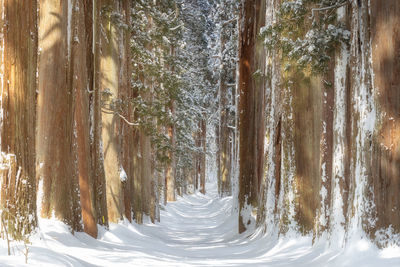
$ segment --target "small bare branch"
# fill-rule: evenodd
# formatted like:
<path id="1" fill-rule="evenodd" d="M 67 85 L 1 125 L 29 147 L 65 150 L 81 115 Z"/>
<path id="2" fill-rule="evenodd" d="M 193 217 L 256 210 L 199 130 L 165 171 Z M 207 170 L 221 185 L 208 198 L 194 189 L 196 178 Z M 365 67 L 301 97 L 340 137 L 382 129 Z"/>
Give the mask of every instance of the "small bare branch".
<path id="1" fill-rule="evenodd" d="M 336 9 L 343 6 L 347 5 L 351 2 L 349 0 L 345 0 L 345 1 L 339 4 L 338 4 L 331 6 L 319 8 L 312 8 L 312 18 L 314 15 L 314 11 L 323 11 L 332 9 Z"/>
<path id="2" fill-rule="evenodd" d="M 237 21 L 237 20 L 236 16 L 235 18 L 233 18 L 227 21 L 223 22 L 222 27 L 224 27 L 233 22 Z"/>

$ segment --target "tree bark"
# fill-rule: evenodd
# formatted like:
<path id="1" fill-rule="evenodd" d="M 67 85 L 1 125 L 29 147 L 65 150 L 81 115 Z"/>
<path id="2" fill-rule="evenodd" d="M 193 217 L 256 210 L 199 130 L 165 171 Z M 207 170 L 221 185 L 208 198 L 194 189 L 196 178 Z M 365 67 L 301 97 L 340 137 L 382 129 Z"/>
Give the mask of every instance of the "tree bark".
<path id="1" fill-rule="evenodd" d="M 36 118 L 36 90 L 37 86 L 36 79 L 37 57 L 37 1 L 31 1 L 23 4 L 14 0 L 2 1 L 0 8 L 0 13 L 4 15 L 4 19 L 0 22 L 2 37 L 0 41 L 3 45 L 0 60 L 3 67 L 1 75 L 1 112 L 3 116 L 0 120 L 0 140 L 1 152 L 7 154 L 5 158 L 0 154 L 0 164 L 7 167 L 6 170 L 0 171 L 1 196 L 0 206 L 3 218 L 13 239 L 20 240 L 37 226 L 36 205 L 35 134 Z"/>
<path id="2" fill-rule="evenodd" d="M 167 167 L 165 177 L 165 184 L 166 188 L 165 189 L 166 193 L 165 204 L 172 201 L 176 201 L 175 190 L 175 178 L 176 180 L 175 174 L 176 176 L 175 169 L 175 155 L 174 151 L 169 151 L 169 158 L 170 162 L 167 165 Z M 174 125 L 170 125 L 169 127 L 168 125 L 168 136 L 170 140 L 172 150 L 175 148 L 175 129 Z M 171 112 L 173 115 L 174 111 L 174 105 L 175 104 L 171 103 Z"/>
<path id="3" fill-rule="evenodd" d="M 108 10 L 102 14 L 102 26 L 105 32 L 105 35 L 102 41 L 102 50 L 100 67 L 101 71 L 101 76 L 102 120 L 102 139 L 104 159 L 104 166 L 106 181 L 106 193 L 108 217 L 109 221 L 115 223 L 122 219 L 124 214 L 123 190 L 120 178 L 120 166 L 121 168 L 119 140 L 120 119 L 116 112 L 119 112 L 119 103 L 117 99 L 119 95 L 119 73 L 120 69 L 119 52 L 119 45 L 120 39 L 118 26 L 112 17 L 113 12 L 120 12 L 119 1 L 104 0 L 102 3 L 103 10 Z"/>
<path id="4" fill-rule="evenodd" d="M 39 48 L 40 52 L 38 72 L 39 76 L 39 92 L 37 110 L 37 140 L 36 144 L 37 158 L 37 172 L 39 183 L 39 191 L 43 192 L 41 196 L 40 211 L 41 216 L 47 218 L 52 216 L 53 212 L 57 218 L 72 226 L 72 230 L 80 230 L 79 216 L 81 210 L 75 210 L 78 190 L 75 186 L 78 182 L 73 180 L 74 158 L 72 154 L 73 138 L 73 120 L 74 94 L 70 79 L 70 59 L 71 47 L 69 18 L 68 5 L 67 0 L 61 4 L 46 0 L 40 0 L 39 5 Z"/>
<path id="5" fill-rule="evenodd" d="M 200 155 L 200 160 L 199 164 L 200 172 L 200 192 L 205 195 L 206 191 L 205 185 L 206 183 L 206 135 L 207 135 L 206 128 L 206 121 L 204 117 L 200 122 L 200 128 L 201 132 L 200 136 L 200 140 L 202 151 Z"/>
<path id="6" fill-rule="evenodd" d="M 377 118 L 376 131 L 372 145 L 371 176 L 373 177 L 374 195 L 377 214 L 376 223 L 376 229 L 385 229 L 392 227 L 395 232 L 400 233 L 400 217 L 398 211 L 400 204 L 400 182 L 399 178 L 400 172 L 400 65 L 400 33 L 399 29 L 400 21 L 400 1 L 391 0 L 380 3 L 371 1 L 369 9 L 370 15 L 371 46 L 373 79 L 373 86 L 376 91 L 374 95 L 376 99 L 377 111 L 378 114 Z"/>
<path id="7" fill-rule="evenodd" d="M 91 131 L 93 134 L 91 142 L 91 146 L 93 181 L 93 194 L 95 214 L 96 221 L 98 224 L 108 226 L 108 216 L 106 194 L 106 188 L 104 164 L 102 141 L 102 129 L 101 94 L 101 83 L 102 79 L 101 70 L 101 46 L 102 42 L 101 33 L 101 1 L 93 0 L 92 4 L 93 20 L 93 24 L 86 24 L 87 29 L 91 29 L 93 33 L 93 40 L 90 42 L 90 37 L 88 41 L 90 43 L 87 46 L 91 48 L 93 52 L 93 66 L 91 70 L 92 75 L 91 90 L 90 108 L 91 114 Z M 88 5 L 86 10 L 90 8 Z M 92 55 L 92 52 L 87 54 Z"/>
<path id="8" fill-rule="evenodd" d="M 122 166 L 126 174 L 126 179 L 123 183 L 124 207 L 125 216 L 130 222 L 132 219 L 132 205 L 131 200 L 133 177 L 134 168 L 133 163 L 133 137 L 134 131 L 133 126 L 129 125 L 122 119 L 120 120 L 121 130 L 121 156 Z M 120 79 L 120 98 L 122 101 L 122 114 L 127 120 L 131 122 L 134 120 L 133 115 L 133 108 L 131 103 L 133 96 L 133 94 L 130 83 L 131 73 L 131 54 L 130 41 L 131 35 L 129 30 L 125 30 L 123 33 L 123 39 L 121 53 L 121 72 L 122 76 Z M 131 13 L 130 11 L 131 5 L 130 1 L 123 1 L 123 14 L 125 23 L 129 26 Z"/>
<path id="9" fill-rule="evenodd" d="M 249 214 L 257 207 L 259 187 L 263 173 L 263 161 L 264 123 L 264 76 L 263 49 L 257 39 L 260 27 L 265 23 L 265 2 L 258 0 L 253 1 L 247 0 L 242 3 L 240 19 L 243 23 L 243 27 L 240 31 L 239 56 L 239 134 L 240 138 L 239 159 L 239 233 L 244 232 L 251 221 Z"/>
<path id="10" fill-rule="evenodd" d="M 90 130 L 89 97 L 88 92 L 89 84 L 87 62 L 86 64 L 87 57 L 86 53 L 91 53 L 91 46 L 89 51 L 87 51 L 86 42 L 84 42 L 86 37 L 84 15 L 84 7 L 80 1 L 75 1 L 73 9 L 74 14 L 72 18 L 73 24 L 73 39 L 72 48 L 73 76 L 72 85 L 75 91 L 76 97 L 75 114 L 76 136 L 77 148 L 78 170 L 80 193 L 80 199 L 84 231 L 96 239 L 97 235 L 97 226 L 94 214 L 92 199 L 90 177 L 92 176 L 91 165 L 90 142 Z"/>
<path id="11" fill-rule="evenodd" d="M 218 141 L 218 176 L 220 187 L 220 196 L 227 196 L 231 195 L 232 188 L 231 187 L 231 170 L 230 135 L 229 137 L 230 131 L 228 127 L 229 113 L 228 89 L 227 82 L 228 69 L 221 58 L 220 76 L 219 80 L 220 102 L 220 106 L 219 111 L 220 121 Z M 225 50 L 226 40 L 224 30 L 222 27 L 220 35 L 220 47 L 221 54 L 222 56 Z"/>

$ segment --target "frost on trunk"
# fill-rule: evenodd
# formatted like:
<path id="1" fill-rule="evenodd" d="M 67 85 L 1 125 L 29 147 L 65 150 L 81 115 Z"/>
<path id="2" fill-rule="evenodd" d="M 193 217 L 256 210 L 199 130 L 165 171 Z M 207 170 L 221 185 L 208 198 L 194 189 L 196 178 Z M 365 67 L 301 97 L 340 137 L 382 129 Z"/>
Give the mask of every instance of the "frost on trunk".
<path id="1" fill-rule="evenodd" d="M 335 59 L 334 80 L 334 96 L 333 119 L 333 145 L 332 158 L 331 205 L 329 225 L 329 229 L 331 233 L 342 233 L 340 234 L 332 234 L 330 238 L 332 244 L 338 245 L 342 245 L 344 241 L 344 235 L 347 218 L 346 217 L 348 205 L 348 195 L 349 157 L 348 148 L 349 144 L 348 135 L 350 128 L 350 119 L 348 115 L 350 106 L 349 99 L 349 53 L 347 45 L 341 44 L 336 51 Z M 337 11 L 339 21 L 348 24 L 347 11 L 344 6 Z"/>
<path id="2" fill-rule="evenodd" d="M 374 89 L 372 84 L 371 55 L 369 24 L 369 12 L 368 1 L 361 1 L 360 5 L 352 4 L 351 22 L 352 28 L 351 27 L 352 36 L 350 52 L 350 60 L 351 62 L 350 71 L 352 79 L 351 82 L 352 114 L 347 114 L 352 117 L 352 122 L 353 130 L 351 134 L 351 145 L 352 149 L 351 158 L 351 178 L 349 183 L 350 201 L 350 207 L 348 216 L 351 218 L 349 227 L 350 235 L 354 235 L 358 230 L 362 229 L 368 233 L 372 232 L 375 227 L 376 212 L 375 208 L 373 192 L 373 186 L 371 173 L 372 153 L 372 143 L 375 130 L 376 112 L 374 96 Z"/>
<path id="3" fill-rule="evenodd" d="M 73 139 L 73 121 L 74 93 L 71 85 L 70 62 L 70 42 L 68 33 L 71 26 L 69 16 L 71 2 L 64 1 L 60 4 L 52 1 L 39 1 L 39 52 L 38 79 L 39 91 L 37 107 L 37 136 L 36 140 L 37 164 L 37 176 L 43 188 L 38 188 L 42 193 L 40 213 L 42 217 L 50 218 L 53 214 L 59 219 L 67 223 L 75 230 L 81 230 L 77 182 L 74 178 L 74 157 L 72 153 Z"/>
<path id="4" fill-rule="evenodd" d="M 120 61 L 119 52 L 120 32 L 116 17 L 120 10 L 119 3 L 114 1 L 104 1 L 102 7 L 102 29 L 104 33 L 102 41 L 102 52 L 100 62 L 101 79 L 102 119 L 102 140 L 104 159 L 104 166 L 106 181 L 106 193 L 108 217 L 110 222 L 117 222 L 123 218 L 124 213 L 123 190 L 119 172 L 120 164 L 119 132 L 120 128 L 120 118 L 117 114 L 119 111 L 119 81 Z"/>
<path id="5" fill-rule="evenodd" d="M 0 42 L 1 47 L 0 54 L 0 62 L 1 66 L 0 81 L 1 90 L 0 95 L 0 144 L 1 148 L 0 161 L 0 220 L 0 224 L 5 223 L 9 233 L 13 239 L 23 239 L 37 226 L 36 207 L 36 180 L 35 161 L 36 87 L 37 47 L 37 1 L 30 1 L 23 4 L 18 1 L 2 1 L 0 8 L 1 21 L 0 28 L 2 35 Z"/>
<path id="6" fill-rule="evenodd" d="M 267 95 L 266 168 L 266 178 L 263 184 L 261 204 L 266 206 L 258 212 L 259 223 L 264 222 L 268 232 L 272 232 L 279 227 L 279 232 L 284 232 L 291 228 L 306 234 L 311 233 L 316 237 L 323 235 L 329 237 L 332 243 L 341 246 L 350 238 L 357 238 L 366 235 L 375 240 L 381 245 L 385 244 L 384 236 L 390 232 L 398 233 L 400 229 L 400 218 L 397 211 L 400 201 L 398 196 L 399 152 L 399 110 L 400 102 L 399 87 L 399 66 L 398 62 L 400 37 L 395 28 L 399 21 L 400 4 L 396 1 L 387 1 L 383 4 L 365 0 L 351 3 L 336 10 L 338 22 L 346 25 L 352 35 L 349 44 L 342 43 L 337 46 L 324 76 L 289 70 L 283 71 L 283 63 L 273 59 L 280 54 L 273 54 L 267 58 Z M 276 11 L 278 7 L 274 1 L 269 1 L 268 6 Z M 274 17 L 270 16 L 267 23 L 274 23 Z"/>

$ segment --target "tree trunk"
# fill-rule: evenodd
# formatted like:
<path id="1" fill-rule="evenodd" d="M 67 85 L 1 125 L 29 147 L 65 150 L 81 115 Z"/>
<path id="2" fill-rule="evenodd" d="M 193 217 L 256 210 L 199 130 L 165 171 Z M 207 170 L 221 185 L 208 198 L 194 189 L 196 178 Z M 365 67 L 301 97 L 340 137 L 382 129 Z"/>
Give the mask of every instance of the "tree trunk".
<path id="1" fill-rule="evenodd" d="M 80 210 L 73 210 L 77 206 L 77 182 L 72 179 L 74 168 L 74 158 L 72 154 L 73 138 L 73 118 L 74 94 L 71 81 L 70 66 L 69 58 L 71 53 L 70 35 L 71 31 L 69 8 L 67 1 L 62 2 L 62 4 L 47 0 L 40 0 L 39 5 L 39 47 L 40 51 L 38 72 L 39 76 L 39 93 L 37 111 L 38 116 L 37 123 L 37 140 L 36 144 L 37 158 L 37 173 L 39 182 L 40 202 L 40 213 L 42 217 L 52 217 L 53 211 L 57 218 L 72 226 L 73 230 L 79 230 L 80 226 L 79 221 Z"/>
<path id="2" fill-rule="evenodd" d="M 121 128 L 121 155 L 122 167 L 126 174 L 125 180 L 123 182 L 123 187 L 125 216 L 130 222 L 132 219 L 132 207 L 131 199 L 134 167 L 133 164 L 133 138 L 134 128 L 122 119 L 120 120 Z M 133 98 L 133 94 L 130 83 L 131 71 L 131 54 L 130 42 L 131 34 L 127 29 L 124 33 L 121 52 L 121 72 L 122 76 L 120 79 L 120 95 L 119 97 L 122 101 L 122 106 L 123 116 L 130 122 L 134 121 L 133 114 L 133 108 L 130 100 Z M 131 15 L 130 10 L 131 6 L 130 1 L 124 1 L 123 4 L 124 19 L 126 24 L 129 25 Z"/>
<path id="3" fill-rule="evenodd" d="M 88 55 L 92 55 L 93 59 L 93 66 L 90 73 L 92 74 L 91 91 L 92 92 L 90 101 L 91 121 L 91 132 L 93 132 L 91 143 L 92 166 L 93 180 L 93 201 L 95 212 L 95 216 L 97 224 L 108 226 L 108 218 L 106 194 L 106 187 L 103 154 L 102 139 L 102 125 L 101 102 L 101 45 L 102 41 L 101 34 L 101 1 L 93 0 L 92 12 L 94 12 L 93 16 L 93 24 L 86 24 L 86 28 L 91 30 L 93 33 L 93 41 L 88 40 L 89 44 L 87 44 L 88 48 L 92 50 L 94 54 L 88 52 Z M 86 8 L 87 11 L 91 10 L 89 5 Z M 89 12 L 85 12 L 85 14 L 90 14 Z M 87 37 L 92 35 L 87 34 Z M 86 16 L 87 18 L 91 16 Z"/>
<path id="4" fill-rule="evenodd" d="M 90 178 L 92 176 L 91 165 L 90 142 L 90 123 L 88 87 L 89 89 L 88 70 L 86 62 L 87 58 L 86 52 L 92 53 L 92 50 L 87 51 L 86 42 L 84 42 L 86 37 L 84 15 L 84 7 L 80 1 L 75 1 L 73 9 L 74 13 L 72 18 L 74 31 L 73 34 L 72 54 L 73 70 L 73 79 L 72 83 L 76 96 L 75 116 L 78 168 L 78 172 L 80 191 L 80 199 L 84 231 L 96 239 L 97 235 L 97 226 L 93 209 Z"/>
<path id="5" fill-rule="evenodd" d="M 228 91 L 227 80 L 228 70 L 223 59 L 226 47 L 226 33 L 223 32 L 225 28 L 222 28 L 220 35 L 220 53 L 222 57 L 221 59 L 220 74 L 219 82 L 220 100 L 220 108 L 219 112 L 220 118 L 220 123 L 218 141 L 218 156 L 219 160 L 218 165 L 218 176 L 220 187 L 220 196 L 227 196 L 231 195 L 232 188 L 231 187 L 231 163 L 230 130 L 228 126 L 229 118 L 229 110 Z M 223 21 L 227 20 L 223 16 Z"/>
<path id="6" fill-rule="evenodd" d="M 262 45 L 257 39 L 260 27 L 263 26 L 265 19 L 265 3 L 260 0 L 253 1 L 247 0 L 242 3 L 240 19 L 243 23 L 240 33 L 239 54 L 239 133 L 240 137 L 239 160 L 239 233 L 245 231 L 251 222 L 250 213 L 257 207 L 259 186 L 263 173 L 263 161 L 264 123 L 264 75 L 263 50 Z"/>
<path id="7" fill-rule="evenodd" d="M 371 34 L 371 45 L 373 80 L 373 86 L 376 91 L 374 95 L 376 99 L 377 113 L 376 134 L 375 132 L 372 145 L 371 174 L 373 181 L 375 202 L 377 214 L 376 223 L 376 229 L 385 229 L 392 227 L 396 233 L 400 233 L 400 217 L 398 211 L 400 204 L 400 182 L 399 178 L 400 172 L 400 62 L 400 33 L 399 29 L 400 21 L 400 2 L 395 0 L 379 2 L 371 1 L 369 9 L 370 16 L 369 23 Z M 372 238 L 376 237 L 372 234 Z"/>
<path id="8" fill-rule="evenodd" d="M 133 206 L 134 216 L 136 223 L 141 224 L 143 223 L 143 185 L 141 171 L 142 167 L 141 162 L 142 154 L 141 156 L 140 139 L 140 130 L 135 128 L 134 134 L 134 138 L 133 140 L 134 146 L 133 165 L 135 166 L 134 170 L 133 185 L 133 193 L 132 200 Z"/>
<path id="9" fill-rule="evenodd" d="M 8 232 L 14 240 L 21 240 L 37 226 L 36 205 L 36 182 L 35 159 L 36 93 L 37 43 L 37 1 L 31 1 L 24 4 L 14 0 L 3 1 L 0 7 L 0 13 L 5 15 L 1 23 L 2 38 L 0 42 L 4 45 L 1 50 L 0 65 L 4 66 L 1 75 L 1 108 L 0 112 L 3 116 L 0 122 L 0 139 L 1 153 L 5 153 L 5 158 L 0 154 L 0 165 L 6 168 L 0 172 L 0 182 L 1 186 L 0 205 L 1 215 L 7 225 Z"/>
<path id="10" fill-rule="evenodd" d="M 175 169 L 175 153 L 173 150 L 175 147 L 175 129 L 174 125 L 169 125 L 168 128 L 168 136 L 170 140 L 171 148 L 172 151 L 169 152 L 169 158 L 170 162 L 167 165 L 167 167 L 165 177 L 165 183 L 166 189 L 165 187 L 166 195 L 165 204 L 172 201 L 176 201 L 175 190 L 175 178 L 176 180 L 175 174 L 176 176 Z M 172 101 L 170 109 L 172 114 L 174 114 L 174 104 Z"/>
<path id="11" fill-rule="evenodd" d="M 167 133 L 170 141 L 171 149 L 168 154 L 169 158 L 169 163 L 168 161 L 167 166 L 165 180 L 165 187 L 166 185 L 165 191 L 166 193 L 165 204 L 169 201 L 175 201 L 176 199 L 175 193 L 176 185 L 176 171 L 175 146 L 175 128 L 174 124 L 170 124 L 172 125 L 167 126 Z M 170 110 L 173 117 L 175 113 L 175 105 L 174 100 L 170 100 Z M 173 46 L 171 46 L 170 51 L 170 56 L 175 56 L 175 50 Z M 171 72 L 174 72 L 174 66 L 171 67 Z M 168 65 L 167 68 L 168 70 Z"/>
<path id="12" fill-rule="evenodd" d="M 205 195 L 206 191 L 205 185 L 206 183 L 206 133 L 206 121 L 204 117 L 200 122 L 201 133 L 200 134 L 200 140 L 202 151 L 200 155 L 200 181 L 200 192 Z"/>
<path id="13" fill-rule="evenodd" d="M 120 69 L 119 54 L 119 43 L 120 39 L 118 26 L 113 18 L 113 12 L 119 12 L 119 2 L 108 0 L 102 3 L 103 10 L 108 10 L 102 13 L 102 26 L 105 32 L 105 35 L 102 41 L 102 51 L 100 67 L 101 71 L 101 76 L 102 120 L 102 139 L 104 158 L 104 166 L 106 181 L 106 193 L 108 217 L 109 221 L 115 223 L 122 219 L 124 214 L 123 190 L 120 178 L 120 152 L 119 141 L 120 119 L 117 114 L 120 108 L 118 99 L 119 93 L 119 73 Z"/>

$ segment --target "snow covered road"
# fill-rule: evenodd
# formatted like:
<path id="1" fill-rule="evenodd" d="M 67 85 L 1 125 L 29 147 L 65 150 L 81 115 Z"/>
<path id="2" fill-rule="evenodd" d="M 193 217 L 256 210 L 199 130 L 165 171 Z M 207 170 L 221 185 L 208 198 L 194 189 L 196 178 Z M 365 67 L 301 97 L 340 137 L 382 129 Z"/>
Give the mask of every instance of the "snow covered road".
<path id="1" fill-rule="evenodd" d="M 360 240 L 344 249 L 331 249 L 322 241 L 312 247 L 310 237 L 293 236 L 280 239 L 263 236 L 259 234 L 250 235 L 249 233 L 237 235 L 237 217 L 231 213 L 232 198 L 217 199 L 214 187 L 209 185 L 209 193 L 205 196 L 198 193 L 194 195 L 179 198 L 176 203 L 169 203 L 161 213 L 161 223 L 139 225 L 126 222 L 110 225 L 110 231 L 100 228 L 98 241 L 83 233 L 70 234 L 66 226 L 53 220 L 40 220 L 41 232 L 32 238 L 32 243 L 29 247 L 28 262 L 30 266 L 297 266 L 400 266 L 400 251 L 398 247 L 394 247 L 379 251 L 369 242 Z M 0 266 L 20 266 L 24 264 L 24 246 L 13 244 L 13 252 L 16 256 L 6 256 L 6 243 L 0 240 Z"/>

